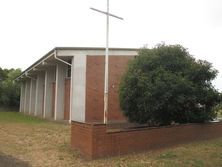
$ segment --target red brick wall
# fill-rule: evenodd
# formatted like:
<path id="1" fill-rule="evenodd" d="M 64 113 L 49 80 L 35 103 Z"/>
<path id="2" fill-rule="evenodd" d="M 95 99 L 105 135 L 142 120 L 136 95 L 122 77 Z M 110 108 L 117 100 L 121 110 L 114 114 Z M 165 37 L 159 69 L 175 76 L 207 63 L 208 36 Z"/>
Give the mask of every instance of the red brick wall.
<path id="1" fill-rule="evenodd" d="M 71 143 L 72 147 L 78 150 L 87 157 L 89 157 L 89 159 L 92 155 L 92 133 L 93 129 L 90 124 L 82 123 L 74 123 L 76 124 L 72 124 L 71 129 Z"/>
<path id="2" fill-rule="evenodd" d="M 86 81 L 86 114 L 85 116 L 86 122 L 102 122 L 103 120 L 104 97 L 104 56 L 87 56 L 87 60 Z M 108 121 L 118 121 L 125 120 L 125 119 L 121 112 L 119 105 L 119 99 L 118 90 L 121 77 L 125 71 L 126 71 L 128 62 L 134 58 L 134 56 L 110 56 L 109 59 L 109 99 L 108 106 L 109 104 L 108 115 Z"/>
<path id="3" fill-rule="evenodd" d="M 65 80 L 65 84 L 64 99 L 65 97 L 64 102 L 64 118 L 65 120 L 69 120 L 70 118 L 70 80 L 71 79 L 67 78 Z"/>
<path id="4" fill-rule="evenodd" d="M 147 150 L 172 146 L 179 144 L 186 143 L 198 140 L 209 139 L 211 138 L 222 137 L 222 123 L 195 124 L 180 125 L 176 126 L 166 127 L 152 128 L 134 129 L 116 132 L 108 132 L 105 124 L 87 124 L 75 122 L 72 122 L 71 141 L 72 147 L 79 150 L 85 156 L 90 159 L 112 155 L 116 155 Z"/>

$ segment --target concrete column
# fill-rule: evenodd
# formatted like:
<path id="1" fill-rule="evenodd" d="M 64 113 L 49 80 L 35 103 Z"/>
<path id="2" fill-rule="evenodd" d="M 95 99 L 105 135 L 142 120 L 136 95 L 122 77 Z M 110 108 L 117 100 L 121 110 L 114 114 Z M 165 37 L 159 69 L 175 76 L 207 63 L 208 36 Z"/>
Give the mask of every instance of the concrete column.
<path id="1" fill-rule="evenodd" d="M 36 86 L 36 91 L 35 106 L 35 114 L 33 115 L 41 115 L 42 117 L 43 111 L 43 106 L 44 90 L 44 86 L 45 72 L 42 72 L 37 75 Z"/>
<path id="2" fill-rule="evenodd" d="M 32 78 L 31 80 L 30 89 L 30 99 L 29 114 L 30 114 L 34 115 L 35 109 L 35 105 L 36 91 L 36 79 Z"/>
<path id="3" fill-rule="evenodd" d="M 52 67 L 52 68 L 47 69 L 45 75 L 45 91 L 44 106 L 44 118 L 51 118 L 52 116 L 52 84 L 55 80 L 55 68 Z"/>
<path id="4" fill-rule="evenodd" d="M 25 95 L 25 102 L 24 111 L 25 113 L 29 113 L 30 98 L 30 86 L 31 80 L 29 79 L 26 80 Z"/>
<path id="5" fill-rule="evenodd" d="M 25 95 L 25 83 L 23 82 L 21 82 L 21 86 L 20 99 L 20 110 L 18 111 L 23 112 L 24 112 L 24 108 L 25 98 L 24 99 Z"/>
<path id="6" fill-rule="evenodd" d="M 85 122 L 85 109 L 86 83 L 86 55 L 77 55 L 76 57 L 75 55 L 72 61 L 71 84 L 71 119 L 75 121 L 84 122 Z"/>
<path id="7" fill-rule="evenodd" d="M 25 110 L 26 106 L 25 108 L 26 104 L 26 93 L 27 89 L 26 91 L 27 87 L 26 89 L 27 85 L 26 81 L 24 81 L 24 106 L 23 107 L 24 111 L 23 111 L 25 114 Z"/>
<path id="8" fill-rule="evenodd" d="M 58 63 L 56 66 L 56 75 L 55 92 L 55 115 L 54 119 L 57 120 L 63 120 L 64 118 L 64 95 L 65 83 L 65 79 L 66 75 L 67 65 L 63 63 Z"/>

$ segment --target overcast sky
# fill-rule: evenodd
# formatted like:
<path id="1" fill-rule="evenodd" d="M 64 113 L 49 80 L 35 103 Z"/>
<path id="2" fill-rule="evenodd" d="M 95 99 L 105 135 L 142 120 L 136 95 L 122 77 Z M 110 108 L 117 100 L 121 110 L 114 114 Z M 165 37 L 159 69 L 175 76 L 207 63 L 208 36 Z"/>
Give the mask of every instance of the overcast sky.
<path id="1" fill-rule="evenodd" d="M 96 12 L 89 10 L 90 7 L 106 10 L 106 0 L 0 0 L 0 67 L 5 68 L 20 68 L 24 70 L 50 50 L 57 46 L 76 47 L 80 46 L 85 47 L 105 47 L 105 16 Z M 124 21 L 111 18 L 110 23 L 110 47 L 128 47 L 139 48 L 145 46 L 152 47 L 163 41 L 167 44 L 180 44 L 187 48 L 190 53 L 197 59 L 203 59 L 211 62 L 216 69 L 220 72 L 217 78 L 214 82 L 215 88 L 222 90 L 222 0 L 110 0 L 110 12 L 123 17 Z"/>

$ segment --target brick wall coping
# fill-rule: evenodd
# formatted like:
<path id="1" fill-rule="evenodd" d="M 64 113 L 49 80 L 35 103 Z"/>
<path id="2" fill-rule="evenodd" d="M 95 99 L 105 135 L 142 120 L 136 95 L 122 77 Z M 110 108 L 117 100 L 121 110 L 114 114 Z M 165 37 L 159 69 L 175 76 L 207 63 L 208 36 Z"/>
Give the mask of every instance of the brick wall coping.
<path id="1" fill-rule="evenodd" d="M 204 123 L 190 123 L 184 124 L 170 125 L 166 126 L 154 127 L 150 127 L 144 126 L 140 127 L 130 128 L 123 129 L 123 128 L 111 130 L 109 131 L 108 129 L 107 133 L 120 133 L 124 132 L 139 131 L 150 130 L 159 129 L 170 128 L 174 128 L 194 125 L 205 125 L 209 124 L 207 125 L 214 124 L 222 124 L 222 122 L 208 122 Z"/>
<path id="2" fill-rule="evenodd" d="M 141 131 L 148 130 L 159 129 L 170 128 L 181 127 L 195 125 L 203 125 L 218 124 L 222 124 L 222 122 L 208 122 L 204 123 L 193 123 L 181 124 L 171 125 L 156 127 L 149 127 L 145 125 L 137 126 L 129 128 L 117 128 L 111 129 L 113 128 L 107 129 L 107 133 L 118 133 L 134 131 Z M 74 123 L 83 124 L 96 127 L 99 126 L 106 126 L 106 124 L 102 123 L 88 123 L 84 122 L 72 121 Z"/>
<path id="3" fill-rule="evenodd" d="M 72 119 L 72 123 L 85 124 L 86 125 L 97 126 L 101 126 L 101 125 L 105 126 L 107 124 L 96 122 L 85 122 L 73 121 Z"/>

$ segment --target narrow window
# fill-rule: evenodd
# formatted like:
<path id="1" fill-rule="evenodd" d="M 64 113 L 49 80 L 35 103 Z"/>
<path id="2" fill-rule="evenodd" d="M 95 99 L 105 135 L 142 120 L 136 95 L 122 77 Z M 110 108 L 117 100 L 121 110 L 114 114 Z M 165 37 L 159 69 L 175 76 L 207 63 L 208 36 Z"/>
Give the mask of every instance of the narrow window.
<path id="1" fill-rule="evenodd" d="M 67 78 L 71 78 L 71 66 L 69 65 L 67 65 L 67 71 L 66 76 Z M 70 60 L 67 62 L 71 64 L 71 60 Z"/>

